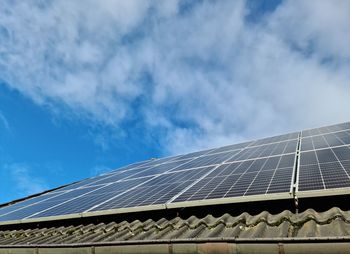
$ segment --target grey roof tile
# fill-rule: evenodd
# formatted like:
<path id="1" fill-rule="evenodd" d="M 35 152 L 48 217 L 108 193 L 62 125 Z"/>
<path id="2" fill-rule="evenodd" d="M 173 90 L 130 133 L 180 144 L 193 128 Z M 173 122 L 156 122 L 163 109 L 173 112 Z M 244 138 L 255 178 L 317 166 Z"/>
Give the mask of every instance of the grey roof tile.
<path id="1" fill-rule="evenodd" d="M 57 227 L 10 230 L 0 230 L 0 245 L 36 245 L 59 244 L 96 243 L 123 241 L 137 241 L 176 239 L 197 239 L 218 238 L 255 239 L 278 238 L 282 238 L 329 237 L 350 237 L 350 212 L 335 207 L 325 212 L 317 212 L 311 209 L 307 210 L 303 213 L 295 214 L 290 211 L 284 211 L 278 214 L 273 215 L 265 211 L 257 215 L 251 215 L 247 213 L 243 213 L 238 216 L 233 216 L 226 214 L 216 218 L 209 214 L 203 218 L 199 218 L 192 216 L 186 219 L 178 217 L 169 220 L 162 218 L 157 221 L 150 219 L 144 221 L 136 220 L 131 222 L 123 221 L 119 223 L 111 221 L 107 224 L 103 223 L 96 224 L 61 226 Z"/>

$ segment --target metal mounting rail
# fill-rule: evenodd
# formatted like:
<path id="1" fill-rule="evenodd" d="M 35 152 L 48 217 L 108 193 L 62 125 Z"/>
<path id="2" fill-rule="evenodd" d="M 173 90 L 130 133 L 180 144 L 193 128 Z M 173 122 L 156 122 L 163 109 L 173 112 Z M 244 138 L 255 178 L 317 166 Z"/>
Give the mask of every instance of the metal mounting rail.
<path id="1" fill-rule="evenodd" d="M 298 140 L 296 153 L 295 160 L 294 173 L 293 177 L 294 179 L 293 186 L 293 190 L 292 192 L 294 201 L 295 209 L 296 214 L 298 214 L 298 210 L 299 206 L 298 197 L 296 192 L 299 180 L 300 159 L 300 152 L 301 146 L 302 132 L 299 132 L 298 136 Z"/>

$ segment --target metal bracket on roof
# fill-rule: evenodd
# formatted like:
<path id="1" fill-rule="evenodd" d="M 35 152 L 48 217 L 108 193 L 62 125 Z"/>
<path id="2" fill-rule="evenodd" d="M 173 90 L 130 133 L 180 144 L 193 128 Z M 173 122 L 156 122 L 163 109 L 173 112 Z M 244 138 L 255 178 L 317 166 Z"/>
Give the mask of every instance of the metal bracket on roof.
<path id="1" fill-rule="evenodd" d="M 298 198 L 295 194 L 294 199 L 295 209 L 295 213 L 298 214 L 298 210 L 299 208 L 298 207 L 299 203 Z"/>
<path id="2" fill-rule="evenodd" d="M 295 213 L 298 214 L 299 204 L 297 193 L 299 178 L 300 160 L 300 152 L 301 146 L 302 132 L 300 132 L 298 136 L 298 141 L 296 153 L 296 158 L 294 172 L 293 180 L 294 178 L 293 187 L 293 191 L 292 191 L 295 208 Z"/>

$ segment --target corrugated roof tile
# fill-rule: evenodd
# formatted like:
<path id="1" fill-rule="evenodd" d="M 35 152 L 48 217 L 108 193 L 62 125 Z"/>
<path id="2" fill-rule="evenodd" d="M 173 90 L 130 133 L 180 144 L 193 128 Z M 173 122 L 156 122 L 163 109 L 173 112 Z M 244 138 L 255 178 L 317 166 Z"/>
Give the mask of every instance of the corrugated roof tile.
<path id="1" fill-rule="evenodd" d="M 265 211 L 257 215 L 251 215 L 247 213 L 243 213 L 238 216 L 233 216 L 226 214 L 216 218 L 209 214 L 203 218 L 199 218 L 192 216 L 186 219 L 178 217 L 169 220 L 162 218 L 157 221 L 150 219 L 143 222 L 136 220 L 131 222 L 123 221 L 119 223 L 115 222 L 103 223 L 95 224 L 62 226 L 56 227 L 10 230 L 0 230 L 0 245 L 15 245 L 66 244 L 87 243 L 110 242 L 117 241 L 171 239 L 233 238 L 255 239 L 274 238 L 290 238 L 295 237 L 299 238 L 312 237 L 350 237 L 350 212 L 341 210 L 335 207 L 327 211 L 319 213 L 314 210 L 310 209 L 296 215 L 290 211 L 284 211 L 275 215 L 269 213 Z"/>

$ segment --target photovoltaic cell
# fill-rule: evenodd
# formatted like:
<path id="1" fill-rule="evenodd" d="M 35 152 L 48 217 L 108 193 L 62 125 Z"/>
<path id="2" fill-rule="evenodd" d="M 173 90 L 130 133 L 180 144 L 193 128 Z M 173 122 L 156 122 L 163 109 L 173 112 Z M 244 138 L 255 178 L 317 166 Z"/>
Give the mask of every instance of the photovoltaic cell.
<path id="1" fill-rule="evenodd" d="M 289 167 L 285 168 L 281 168 L 275 171 L 268 188 L 267 193 L 279 193 L 286 192 L 290 190 L 290 186 L 292 178 L 293 171 L 293 167 Z"/>
<path id="2" fill-rule="evenodd" d="M 345 146 L 341 147 L 338 147 L 332 148 L 332 150 L 336 156 L 340 161 L 343 161 L 350 160 L 350 150 L 349 146 Z"/>
<path id="3" fill-rule="evenodd" d="M 315 164 L 311 165 L 301 165 L 300 168 L 300 175 L 299 179 L 298 190 L 301 191 L 314 190 L 325 189 L 324 182 L 320 169 L 318 164 Z"/>

